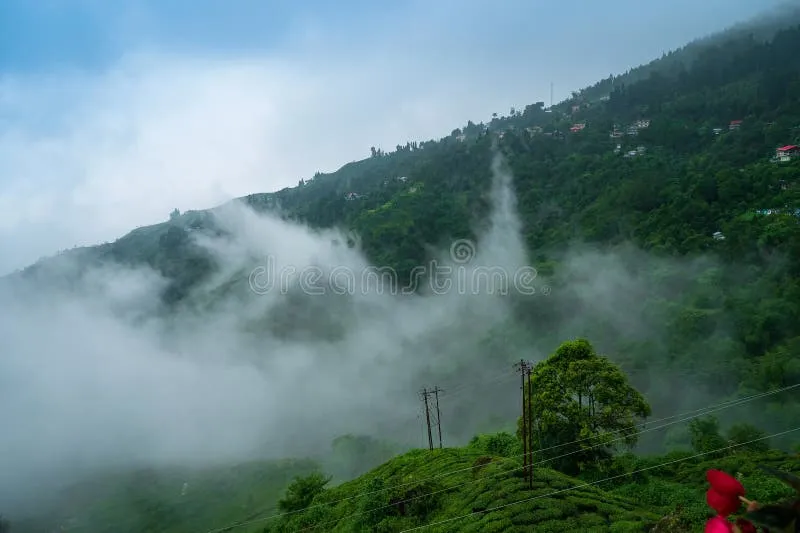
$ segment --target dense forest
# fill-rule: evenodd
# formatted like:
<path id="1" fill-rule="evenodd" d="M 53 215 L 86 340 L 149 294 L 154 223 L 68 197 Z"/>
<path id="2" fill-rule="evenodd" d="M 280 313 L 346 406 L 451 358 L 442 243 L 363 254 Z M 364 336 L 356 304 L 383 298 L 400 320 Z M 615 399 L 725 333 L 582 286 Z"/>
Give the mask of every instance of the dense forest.
<path id="1" fill-rule="evenodd" d="M 522 346 L 532 353 L 554 354 L 534 367 L 526 424 L 539 429 L 531 451 L 548 464 L 534 468 L 535 488 L 527 487 L 521 472 L 523 419 L 506 425 L 508 432 L 477 435 L 467 447 L 403 454 L 364 476 L 330 489 L 328 477 L 303 464 L 276 509 L 288 513 L 269 524 L 253 522 L 246 531 L 297 531 L 316 526 L 319 531 L 401 531 L 442 520 L 432 531 L 586 531 L 697 531 L 709 516 L 704 500 L 705 470 L 717 468 L 740 475 L 757 500 L 774 501 L 793 492 L 757 469 L 756 464 L 797 471 L 798 432 L 786 432 L 800 416 L 800 402 L 793 386 L 800 383 L 800 156 L 800 25 L 772 31 L 737 31 L 699 42 L 629 74 L 605 80 L 548 109 L 541 101 L 479 125 L 471 122 L 439 141 L 409 142 L 390 152 L 372 147 L 370 157 L 274 193 L 253 194 L 241 200 L 256 211 L 269 211 L 316 228 L 340 227 L 353 234 L 372 264 L 391 267 L 408 283 L 415 267 L 430 259 L 430 251 L 458 239 L 476 240 L 489 208 L 492 160 L 501 153 L 512 177 L 528 260 L 552 289 L 550 295 L 514 298 L 514 315 L 485 348 L 492 358 L 512 362 Z M 91 266 L 108 262 L 151 265 L 171 280 L 163 293 L 164 313 L 209 303 L 207 293 L 200 302 L 194 290 L 215 271 L 215 259 L 192 239 L 193 231 L 220 233 L 212 212 L 175 213 L 167 223 L 135 231 L 113 243 L 67 252 L 27 268 L 10 279 L 52 279 L 54 270 L 68 282 Z M 656 403 L 684 409 L 688 391 L 702 391 L 703 397 L 733 399 L 786 390 L 746 405 L 745 411 L 695 418 L 659 437 L 636 433 Z M 395 453 L 384 444 L 350 437 L 338 443 L 339 457 L 348 457 L 336 481 L 351 479 Z M 637 289 L 628 300 L 616 298 L 612 281 L 599 288 L 591 278 L 612 271 Z M 599 439 L 603 446 L 572 446 L 567 460 L 545 450 L 586 438 Z M 458 491 L 428 477 L 460 469 Z M 616 476 L 618 481 L 557 494 L 556 490 Z M 498 507 L 528 497 L 543 498 L 532 508 Z M 676 465 L 642 474 L 642 469 L 673 460 Z M 663 456 L 628 453 L 637 444 Z M 597 384 L 587 385 L 574 376 L 599 375 Z M 620 434 L 632 436 L 616 447 L 608 441 Z M 224 523 L 237 522 L 227 508 Z M 248 282 L 234 275 L 230 286 Z M 446 520 L 470 514 L 464 522 Z"/>

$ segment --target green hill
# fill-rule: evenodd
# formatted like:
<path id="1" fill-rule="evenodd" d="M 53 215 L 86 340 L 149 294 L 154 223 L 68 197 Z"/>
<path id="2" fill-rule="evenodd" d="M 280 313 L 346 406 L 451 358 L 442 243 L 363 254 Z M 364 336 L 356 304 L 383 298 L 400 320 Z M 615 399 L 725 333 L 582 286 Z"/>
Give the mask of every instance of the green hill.
<path id="1" fill-rule="evenodd" d="M 561 533 L 567 531 L 606 532 L 645 532 L 659 526 L 661 532 L 700 531 L 710 513 L 705 502 L 705 471 L 714 467 L 738 474 L 749 489 L 748 498 L 769 501 L 792 495 L 792 491 L 757 470 L 753 465 L 760 464 L 797 472 L 800 460 L 778 452 L 734 453 L 711 461 L 688 452 L 648 458 L 620 457 L 614 466 L 602 475 L 572 478 L 547 468 L 534 467 L 532 489 L 527 485 L 520 458 L 491 455 L 473 446 L 460 449 L 418 450 L 399 456 L 358 479 L 320 492 L 304 511 L 246 523 L 248 529 L 262 524 L 264 533 L 311 531 L 341 532 L 362 531 L 397 532 L 416 529 L 431 532 L 515 532 L 529 531 Z M 606 482 L 597 482 L 605 478 L 614 478 Z"/>
<path id="2" fill-rule="evenodd" d="M 507 505 L 521 499 L 538 498 L 523 505 L 511 506 L 480 516 L 442 524 L 427 529 L 431 531 L 489 532 L 494 531 L 529 531 L 531 526 L 542 532 L 585 531 L 642 531 L 643 525 L 655 523 L 659 517 L 651 510 L 637 504 L 631 499 L 614 495 L 591 486 L 557 493 L 582 483 L 553 470 L 535 469 L 533 489 L 529 489 L 521 469 L 522 461 L 485 455 L 473 449 L 445 449 L 431 451 L 417 450 L 396 458 L 366 475 L 325 492 L 311 504 L 320 506 L 290 517 L 284 523 L 264 529 L 271 532 L 296 531 L 313 526 L 318 530 L 336 532 L 364 530 L 396 531 Z M 357 498 L 358 494 L 376 491 L 397 485 L 401 487 Z M 447 477 L 435 478 L 439 473 L 458 471 Z M 352 498 L 333 505 L 322 504 Z"/>

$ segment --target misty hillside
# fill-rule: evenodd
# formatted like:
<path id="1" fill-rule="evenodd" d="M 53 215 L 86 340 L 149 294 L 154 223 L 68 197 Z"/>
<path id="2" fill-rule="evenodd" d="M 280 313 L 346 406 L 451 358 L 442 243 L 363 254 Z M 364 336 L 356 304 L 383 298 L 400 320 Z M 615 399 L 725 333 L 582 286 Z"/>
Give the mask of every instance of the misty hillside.
<path id="1" fill-rule="evenodd" d="M 756 472 L 758 463 L 796 472 L 800 403 L 800 185 L 800 24 L 795 11 L 776 21 L 770 19 L 699 41 L 623 77 L 604 81 L 548 109 L 541 101 L 477 125 L 471 122 L 437 141 L 411 141 L 390 151 L 373 146 L 370 157 L 273 193 L 257 193 L 208 211 L 174 212 L 161 224 L 136 229 L 113 243 L 65 251 L 2 279 L 0 333 L 0 413 L 9 431 L 0 431 L 0 509 L 13 533 L 49 530 L 185 533 L 218 531 L 407 531 L 430 526 L 430 531 L 650 531 L 665 516 L 679 524 L 655 531 L 698 531 L 710 513 L 703 502 L 705 469 L 717 468 L 742 475 L 754 498 L 770 502 L 792 493 Z M 445 449 L 424 451 L 429 411 L 419 398 L 420 387 L 442 387 L 434 415 Z M 538 460 L 532 490 L 518 474 L 527 437 Z M 520 396 L 519 360 L 533 361 L 532 383 Z M 458 469 L 458 489 L 431 477 Z M 540 498 L 519 512 L 509 505 L 527 498 Z M 644 421 L 674 418 L 679 422 L 653 427 Z"/>

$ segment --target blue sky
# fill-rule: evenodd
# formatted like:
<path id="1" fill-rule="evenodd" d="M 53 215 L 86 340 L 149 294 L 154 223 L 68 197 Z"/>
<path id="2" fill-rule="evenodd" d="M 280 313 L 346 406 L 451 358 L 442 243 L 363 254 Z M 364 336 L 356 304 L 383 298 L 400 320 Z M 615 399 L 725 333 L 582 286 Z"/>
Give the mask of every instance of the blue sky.
<path id="1" fill-rule="evenodd" d="M 211 207 L 232 197 L 289 186 L 319 170 L 328 171 L 367 155 L 372 144 L 389 149 L 408 140 L 439 138 L 469 120 L 479 121 L 538 100 L 548 100 L 551 80 L 558 98 L 601 78 L 645 62 L 692 39 L 723 28 L 781 2 L 769 0 L 678 0 L 643 2 L 639 0 L 509 1 L 399 0 L 394 2 L 340 1 L 38 0 L 0 1 L 0 274 L 65 248 L 113 240 L 135 227 L 163 221 L 174 206 L 182 210 Z"/>

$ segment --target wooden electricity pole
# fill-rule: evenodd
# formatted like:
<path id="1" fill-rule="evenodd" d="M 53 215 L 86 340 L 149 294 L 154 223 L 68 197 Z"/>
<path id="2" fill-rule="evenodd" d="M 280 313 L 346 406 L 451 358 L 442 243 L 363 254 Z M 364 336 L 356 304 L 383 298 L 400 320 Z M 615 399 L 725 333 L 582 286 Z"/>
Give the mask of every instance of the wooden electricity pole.
<path id="1" fill-rule="evenodd" d="M 435 396 L 436 414 L 436 423 L 438 432 L 439 444 L 439 448 L 442 449 L 442 444 L 441 421 L 439 405 L 439 398 L 438 396 L 439 392 L 445 392 L 436 386 L 433 391 Z"/>
<path id="2" fill-rule="evenodd" d="M 521 378 L 522 406 L 522 428 L 523 454 L 523 471 L 527 474 L 529 462 L 529 447 L 527 411 L 525 388 L 525 378 L 527 373 L 528 365 L 524 360 L 519 360 L 521 361 L 514 366 L 520 372 Z"/>
<path id="3" fill-rule="evenodd" d="M 437 427 L 439 443 L 439 448 L 442 449 L 441 419 L 438 396 L 440 392 L 445 392 L 437 386 L 432 389 L 423 388 L 420 393 L 425 405 L 425 411 L 427 426 L 429 449 L 433 450 L 434 448 L 432 430 L 432 426 L 434 423 Z M 435 420 L 432 424 L 431 417 L 429 399 L 432 394 L 435 400 L 435 409 L 436 411 Z"/>
<path id="4" fill-rule="evenodd" d="M 528 463 L 529 469 L 528 475 L 529 487 L 531 490 L 533 487 L 533 430 L 534 418 L 533 413 L 531 413 L 533 405 L 532 398 L 532 392 L 531 379 L 532 365 L 528 364 L 526 368 L 527 380 L 527 396 L 528 400 L 525 402 L 528 409 L 528 421 L 527 428 L 528 432 L 527 436 L 528 444 L 528 449 L 530 453 L 530 459 Z"/>
<path id="5" fill-rule="evenodd" d="M 430 410 L 428 400 L 430 392 L 424 387 L 420 393 L 424 402 L 426 419 L 428 440 L 429 446 L 429 450 L 433 450 L 433 442 L 432 438 L 431 425 Z"/>

